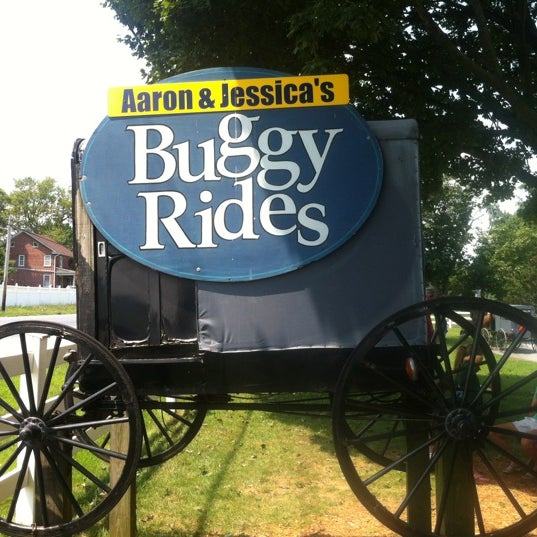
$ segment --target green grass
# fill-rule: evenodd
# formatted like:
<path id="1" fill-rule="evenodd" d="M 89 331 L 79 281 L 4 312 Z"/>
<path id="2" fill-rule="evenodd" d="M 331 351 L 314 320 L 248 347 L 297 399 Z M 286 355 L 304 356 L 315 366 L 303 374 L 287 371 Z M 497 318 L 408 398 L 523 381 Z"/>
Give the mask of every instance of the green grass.
<path id="1" fill-rule="evenodd" d="M 137 483 L 137 520 L 139 537 L 218 537 L 269 536 L 352 535 L 369 536 L 368 530 L 344 532 L 335 522 L 345 520 L 348 528 L 371 524 L 371 517 L 353 496 L 341 474 L 334 452 L 330 419 L 279 415 L 265 412 L 220 411 L 210 413 L 199 434 L 184 452 L 162 465 L 139 471 Z M 508 368 L 508 383 L 533 371 L 536 364 L 513 360 Z M 108 534 L 103 528 L 96 528 L 85 534 L 89 537 L 103 537 Z M 386 530 L 378 529 L 370 535 L 393 535 Z M 393 487 L 405 486 L 394 482 Z"/>
<path id="2" fill-rule="evenodd" d="M 7 307 L 4 311 L 0 311 L 0 317 L 23 316 L 49 315 L 64 314 L 69 314 L 76 313 L 76 304 L 70 305 L 46 305 L 26 307 Z"/>
<path id="3" fill-rule="evenodd" d="M 137 517 L 138 537 L 269 537 L 285 535 L 291 537 L 358 535 L 362 537 L 388 537 L 393 535 L 369 515 L 354 497 L 340 471 L 332 442 L 330 419 L 247 411 L 218 411 L 209 413 L 200 432 L 185 451 L 164 464 L 139 471 L 137 481 Z M 502 372 L 502 388 L 533 372 L 536 364 L 519 360 L 510 360 Z M 84 533 L 83 537 L 108 537 L 105 519 Z M 523 405 L 529 403 L 531 392 L 526 400 L 519 402 Z M 63 305 L 57 313 L 68 313 Z"/>
<path id="4" fill-rule="evenodd" d="M 354 501 L 339 469 L 334 453 L 331 436 L 331 424 L 329 419 L 284 416 L 263 412 L 233 411 L 211 412 L 199 434 L 183 453 L 162 465 L 139 472 L 137 509 L 138 535 L 144 537 L 227 535 L 294 535 L 302 528 L 312 527 L 335 515 L 344 498 Z"/>

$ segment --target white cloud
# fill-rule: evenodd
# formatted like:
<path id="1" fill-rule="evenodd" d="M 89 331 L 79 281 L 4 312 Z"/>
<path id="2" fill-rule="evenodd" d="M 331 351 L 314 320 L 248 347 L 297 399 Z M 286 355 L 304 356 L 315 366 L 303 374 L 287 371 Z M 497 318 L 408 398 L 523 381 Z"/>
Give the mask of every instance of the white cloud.
<path id="1" fill-rule="evenodd" d="M 20 0 L 0 2 L 0 18 L 2 25 L 0 36 L 0 61 L 4 75 L 0 88 L 1 123 L 0 128 L 0 188 L 9 191 L 15 178 L 32 177 L 39 180 L 51 176 L 63 186 L 70 185 L 70 155 L 75 138 L 88 138 L 106 114 L 107 91 L 109 87 L 143 83 L 140 72 L 144 62 L 135 59 L 126 45 L 118 42 L 117 37 L 125 33 L 124 27 L 114 19 L 114 13 L 100 5 L 100 0 Z"/>

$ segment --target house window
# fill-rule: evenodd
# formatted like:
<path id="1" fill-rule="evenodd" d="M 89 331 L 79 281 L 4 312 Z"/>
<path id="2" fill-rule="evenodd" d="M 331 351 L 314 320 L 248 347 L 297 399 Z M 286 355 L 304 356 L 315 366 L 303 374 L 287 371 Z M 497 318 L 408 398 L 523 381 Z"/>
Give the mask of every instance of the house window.
<path id="1" fill-rule="evenodd" d="M 52 256 L 50 255 L 44 255 L 44 261 L 43 263 L 44 267 L 48 267 L 52 266 Z"/>
<path id="2" fill-rule="evenodd" d="M 15 246 L 15 242 L 13 239 L 10 243 L 10 247 L 14 248 Z"/>
<path id="3" fill-rule="evenodd" d="M 43 287 L 50 287 L 51 285 L 51 281 L 50 276 L 49 274 L 45 274 L 43 277 Z"/>
<path id="4" fill-rule="evenodd" d="M 18 255 L 18 267 L 24 267 L 25 265 L 25 255 Z"/>
<path id="5" fill-rule="evenodd" d="M 59 268 L 63 268 L 63 258 L 62 256 L 58 256 L 56 262 L 56 266 Z"/>
<path id="6" fill-rule="evenodd" d="M 33 247 L 36 248 L 38 247 L 38 243 L 34 241 L 32 244 Z"/>

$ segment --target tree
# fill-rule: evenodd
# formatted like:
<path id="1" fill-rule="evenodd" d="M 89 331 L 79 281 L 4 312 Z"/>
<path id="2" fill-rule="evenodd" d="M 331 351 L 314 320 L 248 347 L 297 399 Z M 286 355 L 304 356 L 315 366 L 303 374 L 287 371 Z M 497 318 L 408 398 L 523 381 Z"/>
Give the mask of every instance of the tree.
<path id="1" fill-rule="evenodd" d="M 14 181 L 14 189 L 9 196 L 9 210 L 12 217 L 13 228 L 26 230 L 34 233 L 46 235 L 58 242 L 72 249 L 72 226 L 71 197 L 69 192 L 58 185 L 54 179 L 48 178 L 41 181 L 28 177 Z"/>
<path id="2" fill-rule="evenodd" d="M 464 249 L 469 240 L 472 214 L 474 208 L 472 194 L 453 181 L 446 181 L 441 192 L 431 198 L 428 205 L 423 208 L 422 219 L 425 266 L 425 277 L 427 282 L 433 285 L 443 294 L 448 294 L 452 292 L 450 288 L 450 278 L 457 270 L 461 270 L 466 264 Z"/>
<path id="3" fill-rule="evenodd" d="M 424 200 L 441 189 L 444 176 L 454 177 L 476 194 L 487 193 L 490 201 L 510 198 L 517 180 L 537 187 L 537 177 L 529 171 L 528 160 L 537 150 L 537 28 L 537 2 L 529 0 L 454 0 L 449 2 L 410 0 L 383 2 L 372 0 L 306 0 L 262 2 L 258 0 L 169 0 L 158 2 L 151 0 L 106 0 L 104 4 L 115 10 L 117 17 L 129 30 L 123 39 L 137 55 L 147 61 L 147 80 L 153 82 L 177 73 L 206 67 L 248 65 L 275 69 L 293 73 L 313 73 L 344 72 L 349 74 L 352 100 L 367 119 L 412 117 L 418 120 L 422 134 L 421 149 L 421 170 Z"/>
<path id="4" fill-rule="evenodd" d="M 483 236 L 478 247 L 473 270 L 475 274 L 480 271 L 484 278 L 483 289 L 489 294 L 505 302 L 537 305 L 537 250 L 537 223 L 528 221 L 518 215 L 503 214 L 493 222 L 489 232 Z"/>

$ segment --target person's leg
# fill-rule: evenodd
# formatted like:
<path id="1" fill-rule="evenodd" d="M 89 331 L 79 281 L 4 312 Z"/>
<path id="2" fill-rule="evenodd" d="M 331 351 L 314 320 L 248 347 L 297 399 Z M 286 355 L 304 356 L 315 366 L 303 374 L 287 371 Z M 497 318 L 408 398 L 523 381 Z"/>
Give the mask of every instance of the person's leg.
<path id="1" fill-rule="evenodd" d="M 529 430 L 529 434 L 536 434 L 536 439 L 524 438 L 521 439 L 521 446 L 524 452 L 529 458 L 531 462 L 531 466 L 535 469 L 535 465 L 537 462 L 537 429 Z"/>
<path id="2" fill-rule="evenodd" d="M 510 452 L 510 446 L 507 440 L 511 435 L 499 433 L 501 432 L 491 431 L 488 437 L 495 443 L 505 450 Z M 520 430 L 517 426 L 517 422 L 510 422 L 506 423 L 495 425 L 495 427 L 511 431 L 515 431 Z"/>
<path id="3" fill-rule="evenodd" d="M 514 438 L 507 434 L 503 434 L 499 432 L 494 431 L 489 434 L 489 438 L 496 444 L 502 448 L 507 452 L 512 453 L 513 449 L 512 441 L 507 441 Z M 520 422 L 509 422 L 505 423 L 496 425 L 497 428 L 504 429 L 510 431 L 516 431 L 520 430 L 521 424 Z M 504 473 L 514 473 L 521 470 L 518 465 L 514 464 L 510 459 L 508 466 L 504 469 Z"/>

